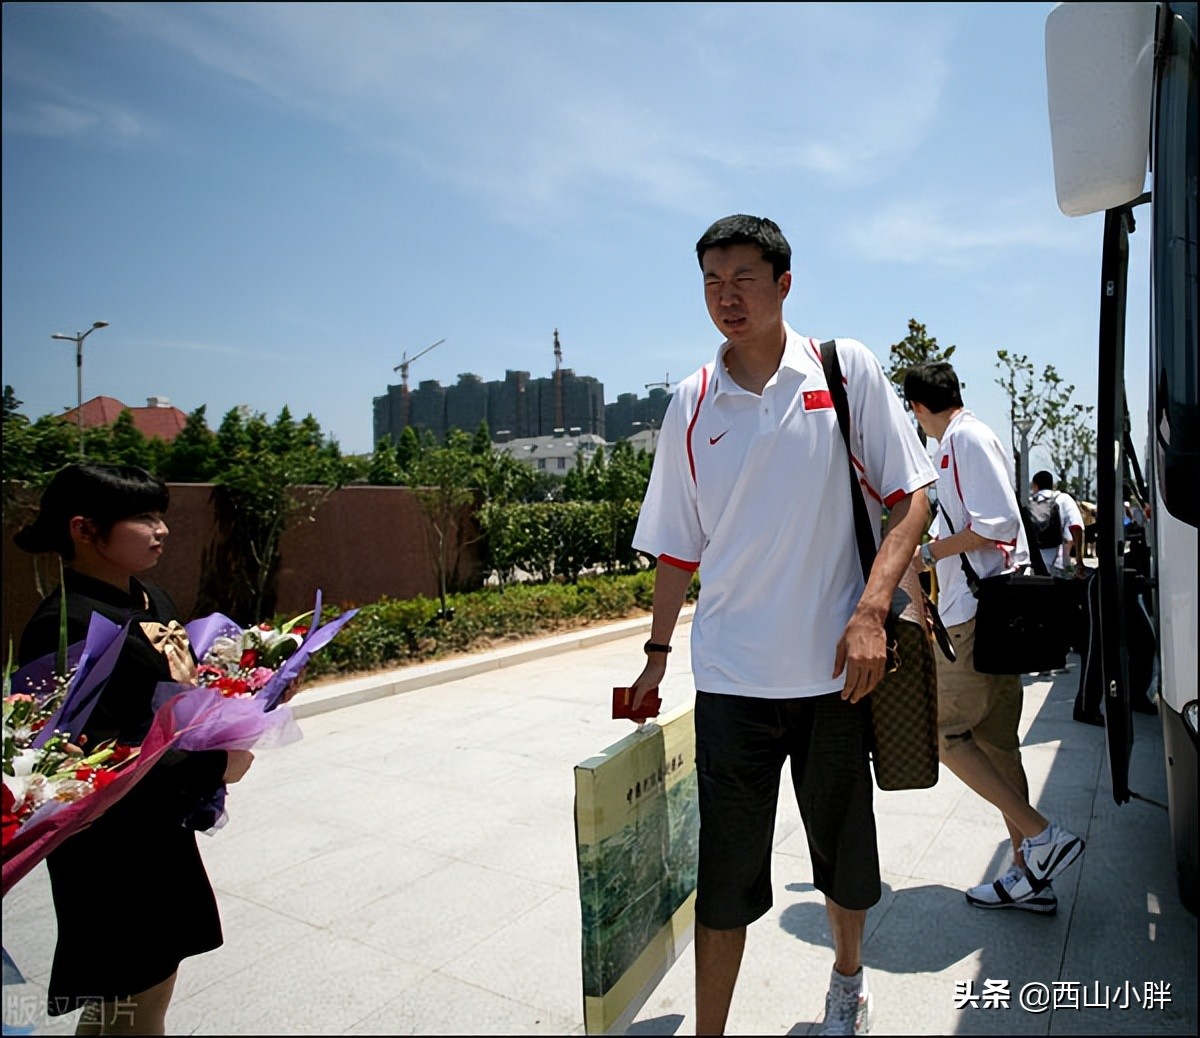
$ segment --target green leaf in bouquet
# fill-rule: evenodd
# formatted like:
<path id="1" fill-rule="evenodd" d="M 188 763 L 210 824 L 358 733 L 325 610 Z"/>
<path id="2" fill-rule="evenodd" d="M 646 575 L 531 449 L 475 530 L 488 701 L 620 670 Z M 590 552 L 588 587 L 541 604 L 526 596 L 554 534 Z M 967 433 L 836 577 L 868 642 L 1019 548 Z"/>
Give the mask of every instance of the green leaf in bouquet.
<path id="1" fill-rule="evenodd" d="M 309 618 L 313 616 L 314 610 L 309 610 L 292 619 L 281 625 L 280 632 L 284 634 L 290 634 L 294 627 Z"/>
<path id="2" fill-rule="evenodd" d="M 263 665 L 273 669 L 278 669 L 286 659 L 295 653 L 299 646 L 297 639 L 293 636 L 282 636 L 265 646 L 262 653 Z"/>
<path id="3" fill-rule="evenodd" d="M 61 680 L 66 679 L 68 666 L 67 600 L 65 584 L 65 576 L 61 555 L 59 561 L 60 583 L 59 636 L 58 647 L 56 657 L 55 674 Z"/>

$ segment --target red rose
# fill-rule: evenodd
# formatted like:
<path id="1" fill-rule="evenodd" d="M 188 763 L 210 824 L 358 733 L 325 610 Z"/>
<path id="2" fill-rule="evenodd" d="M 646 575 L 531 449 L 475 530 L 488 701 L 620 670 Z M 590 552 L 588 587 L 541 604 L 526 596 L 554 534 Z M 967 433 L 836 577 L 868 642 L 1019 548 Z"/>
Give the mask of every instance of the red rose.
<path id="1" fill-rule="evenodd" d="M 113 765 L 118 764 L 128 759 L 132 752 L 132 747 L 127 745 L 118 744 L 113 747 L 112 754 L 110 760 Z"/>
<path id="2" fill-rule="evenodd" d="M 83 767 L 76 769 L 74 774 L 74 778 L 79 781 L 90 781 L 96 772 L 96 769 L 89 767 Z"/>
<path id="3" fill-rule="evenodd" d="M 107 770 L 97 770 L 92 777 L 92 784 L 96 790 L 102 789 L 117 778 L 117 775 Z"/>
<path id="4" fill-rule="evenodd" d="M 242 654 L 239 661 L 239 667 L 242 669 L 248 669 L 252 668 L 256 665 L 258 658 L 258 651 L 252 648 L 248 648 Z"/>
<path id="5" fill-rule="evenodd" d="M 225 677 L 215 683 L 215 687 L 226 697 L 231 697 L 243 695 L 247 692 L 249 687 L 247 682 L 241 679 Z"/>

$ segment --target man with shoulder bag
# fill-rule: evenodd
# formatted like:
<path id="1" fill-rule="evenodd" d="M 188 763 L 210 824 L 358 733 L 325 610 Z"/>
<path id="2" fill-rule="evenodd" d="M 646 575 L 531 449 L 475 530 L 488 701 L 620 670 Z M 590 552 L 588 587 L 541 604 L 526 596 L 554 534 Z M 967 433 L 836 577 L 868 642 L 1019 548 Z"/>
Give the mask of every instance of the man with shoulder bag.
<path id="1" fill-rule="evenodd" d="M 672 635 L 692 574 L 702 566 L 703 584 L 690 635 L 695 700 L 696 764 L 700 823 L 695 911 L 696 1033 L 724 1034 L 750 925 L 772 908 L 774 831 L 783 767 L 788 764 L 809 848 L 814 887 L 824 895 L 834 952 L 821 1034 L 866 1034 L 873 1000 L 861 963 L 866 913 L 882 896 L 870 774 L 871 696 L 888 669 L 886 628 L 898 585 L 927 524 L 926 491 L 936 475 L 878 360 L 861 342 L 839 338 L 834 346 L 844 381 L 850 432 L 844 440 L 819 341 L 797 333 L 784 321 L 783 306 L 792 286 L 791 247 L 775 222 L 743 213 L 716 220 L 695 244 L 708 314 L 724 339 L 713 358 L 678 384 L 661 426 L 652 472 L 632 544 L 656 564 L 651 633 L 640 674 L 630 686 L 635 708 L 665 677 Z M 858 549 L 849 473 L 852 465 L 863 490 L 872 542 L 885 505 L 891 512 L 883 541 Z"/>
<path id="2" fill-rule="evenodd" d="M 1021 760 L 1018 732 L 1022 705 L 1021 671 L 1000 674 L 994 662 L 980 666 L 976 654 L 977 635 L 994 637 L 999 623 L 1009 619 L 1010 654 L 1016 661 L 1028 647 L 1021 645 L 1020 623 L 1037 619 L 1020 608 L 1022 600 L 1045 606 L 1053 594 L 1053 578 L 1023 575 L 1031 557 L 1014 490 L 1010 462 L 996 434 L 964 407 L 958 378 L 951 364 L 941 362 L 914 367 L 904 376 L 904 396 L 924 432 L 940 444 L 933 460 L 939 477 L 935 537 L 917 553 L 926 568 L 936 569 L 940 612 L 957 654 L 954 661 L 937 656 L 939 752 L 942 761 L 959 779 L 1002 813 L 1012 842 L 1012 863 L 1000 878 L 965 891 L 968 903 L 979 908 L 1012 908 L 1053 915 L 1058 903 L 1050 882 L 1083 852 L 1084 841 L 1038 812 L 1029 803 L 1028 782 Z M 1027 637 L 1038 638 L 1042 630 L 1030 630 Z"/>

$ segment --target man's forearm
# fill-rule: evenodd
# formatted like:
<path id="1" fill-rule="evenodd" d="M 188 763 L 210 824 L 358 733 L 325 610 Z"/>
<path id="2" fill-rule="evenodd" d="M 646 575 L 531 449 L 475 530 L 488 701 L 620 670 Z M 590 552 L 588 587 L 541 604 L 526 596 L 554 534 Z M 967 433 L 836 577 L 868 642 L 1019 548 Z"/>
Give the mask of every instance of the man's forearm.
<path id="1" fill-rule="evenodd" d="M 882 622 L 890 608 L 894 591 L 911 562 L 915 550 L 928 525 L 930 514 L 926 493 L 924 487 L 897 502 L 891 510 L 887 530 L 870 572 L 870 577 L 859 603 L 857 611 L 868 614 Z"/>
<path id="2" fill-rule="evenodd" d="M 652 608 L 652 623 L 650 641 L 661 644 L 669 644 L 693 576 L 693 571 L 660 560 L 656 566 Z"/>
<path id="3" fill-rule="evenodd" d="M 982 548 L 994 548 L 996 542 L 988 539 L 969 529 L 964 529 L 948 537 L 934 541 L 931 547 L 931 552 L 935 560 L 939 561 L 954 555 Z"/>

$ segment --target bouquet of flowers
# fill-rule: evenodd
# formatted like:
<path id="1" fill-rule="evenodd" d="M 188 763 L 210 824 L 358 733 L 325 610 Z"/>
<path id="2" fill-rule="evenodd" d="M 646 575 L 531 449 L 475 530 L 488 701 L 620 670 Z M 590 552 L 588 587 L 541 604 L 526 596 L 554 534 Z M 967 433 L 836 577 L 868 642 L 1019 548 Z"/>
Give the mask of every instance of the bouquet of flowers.
<path id="1" fill-rule="evenodd" d="M 199 662 L 198 673 L 199 687 L 191 689 L 168 681 L 159 685 L 153 702 L 157 706 L 178 699 L 176 710 L 190 720 L 176 747 L 181 750 L 238 749 L 288 744 L 301 736 L 289 710 L 280 703 L 299 679 L 310 657 L 326 645 L 359 611 L 354 609 L 321 626 L 322 596 L 318 590 L 313 609 L 276 628 L 263 622 L 244 629 L 225 615 L 216 613 L 186 625 L 188 638 Z M 185 824 L 202 832 L 219 827 L 226 821 L 224 786 L 194 810 Z M 192 714 L 204 715 L 201 721 Z"/>
<path id="2" fill-rule="evenodd" d="M 0 837 L 3 853 L 3 893 L 68 836 L 89 823 L 126 792 L 144 773 L 148 748 L 156 761 L 155 743 L 130 748 L 111 741 L 85 751 L 83 738 L 73 741 L 71 733 L 80 731 L 115 665 L 128 630 L 94 615 L 84 641 L 46 656 L 13 673 L 9 664 L 4 672 L 3 825 Z"/>
<path id="3" fill-rule="evenodd" d="M 216 689 L 228 698 L 250 698 L 268 684 L 285 660 L 297 652 L 310 628 L 301 622 L 316 614 L 310 610 L 275 629 L 265 622 L 242 630 L 230 621 L 224 632 L 215 636 L 201 659 L 198 671 L 200 684 Z"/>
<path id="4" fill-rule="evenodd" d="M 68 735 L 55 730 L 40 748 L 34 748 L 33 740 L 46 726 L 54 712 L 31 693 L 11 693 L 7 673 L 3 706 L 4 752 L 3 815 L 0 842 L 7 843 L 39 808 L 50 802 L 72 803 L 107 785 L 116 775 L 116 769 L 136 756 L 137 748 L 118 744 L 112 739 L 86 755 L 82 747 L 71 742 Z"/>
<path id="5" fill-rule="evenodd" d="M 4 687 L 3 894 L 68 837 L 91 823 L 139 782 L 166 751 L 173 748 L 186 751 L 246 749 L 268 745 L 284 745 L 300 738 L 299 728 L 281 699 L 299 678 L 307 660 L 322 647 L 357 613 L 355 609 L 320 627 L 321 596 L 318 591 L 315 609 L 275 632 L 265 623 L 245 630 L 218 613 L 186 625 L 195 656 L 221 673 L 195 686 L 161 682 L 153 699 L 154 719 L 139 747 L 124 747 L 110 742 L 94 748 L 82 747 L 71 735 L 82 731 L 120 655 L 128 629 L 93 614 L 85 641 L 33 662 L 12 675 Z M 227 648 L 219 637 L 248 642 L 238 659 L 237 680 L 247 680 L 245 691 L 219 682 L 235 672 L 217 665 Z M 210 828 L 224 818 L 222 787 L 207 808 L 199 808 L 192 823 L 198 829 Z M 312 616 L 306 630 L 298 621 Z"/>

